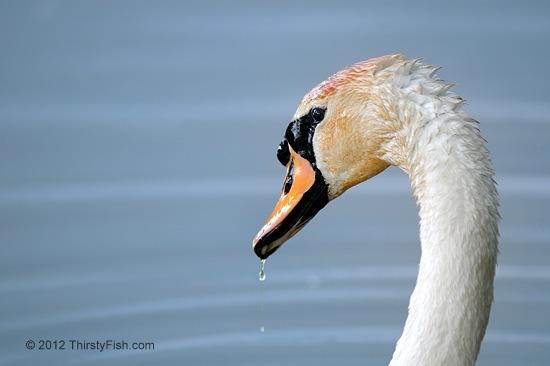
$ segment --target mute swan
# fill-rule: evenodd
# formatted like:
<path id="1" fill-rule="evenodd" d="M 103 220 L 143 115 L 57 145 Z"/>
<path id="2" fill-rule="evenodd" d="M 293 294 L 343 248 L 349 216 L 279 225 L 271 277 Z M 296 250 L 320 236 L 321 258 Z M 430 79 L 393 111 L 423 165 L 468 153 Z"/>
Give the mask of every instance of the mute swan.
<path id="1" fill-rule="evenodd" d="M 468 116 L 461 108 L 463 100 L 450 91 L 451 85 L 436 77 L 437 68 L 417 60 L 409 60 L 398 54 L 363 61 L 345 68 L 318 85 L 303 98 L 277 150 L 277 158 L 288 169 L 280 198 L 270 216 L 253 240 L 254 252 L 264 260 L 301 229 L 322 208 L 349 188 L 374 176 L 391 166 L 398 166 L 409 175 L 412 189 L 419 207 L 421 248 L 422 252 L 416 285 L 410 299 L 408 315 L 402 335 L 398 341 L 390 365 L 473 365 L 476 360 L 488 321 L 493 298 L 493 285 L 498 249 L 498 195 L 488 151 L 479 130 L 478 122 Z"/>

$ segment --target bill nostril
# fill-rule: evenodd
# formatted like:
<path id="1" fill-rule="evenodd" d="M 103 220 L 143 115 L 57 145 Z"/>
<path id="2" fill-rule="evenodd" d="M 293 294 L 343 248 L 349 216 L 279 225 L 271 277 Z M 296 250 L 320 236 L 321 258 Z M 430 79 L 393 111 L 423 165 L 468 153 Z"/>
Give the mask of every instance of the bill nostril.
<path id="1" fill-rule="evenodd" d="M 288 194 L 291 188 L 293 183 L 294 167 L 294 163 L 292 162 L 289 167 L 283 188 L 283 192 L 285 195 Z"/>

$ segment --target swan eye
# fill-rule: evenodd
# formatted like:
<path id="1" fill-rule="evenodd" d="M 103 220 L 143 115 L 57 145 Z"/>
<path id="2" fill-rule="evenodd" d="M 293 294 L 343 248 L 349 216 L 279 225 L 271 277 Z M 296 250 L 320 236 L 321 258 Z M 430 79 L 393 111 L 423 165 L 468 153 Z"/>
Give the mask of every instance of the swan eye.
<path id="1" fill-rule="evenodd" d="M 324 118 L 326 110 L 326 108 L 316 107 L 309 112 L 314 123 L 320 123 Z"/>

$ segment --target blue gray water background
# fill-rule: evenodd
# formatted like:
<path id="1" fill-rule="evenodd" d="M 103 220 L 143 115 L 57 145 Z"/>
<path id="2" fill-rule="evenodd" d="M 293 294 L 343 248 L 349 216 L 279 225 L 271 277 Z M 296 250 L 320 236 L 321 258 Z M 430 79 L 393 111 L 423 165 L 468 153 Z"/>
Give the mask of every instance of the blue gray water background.
<path id="1" fill-rule="evenodd" d="M 285 175 L 273 153 L 303 93 L 339 69 L 358 60 L 396 52 L 444 66 L 438 75 L 457 85 L 454 90 L 470 102 L 466 109 L 479 121 L 492 155 L 502 200 L 501 247 L 494 308 L 478 365 L 548 365 L 550 361 L 550 88 L 550 1 L 463 1 L 446 4 L 436 1 L 320 1 L 234 2 L 122 1 L 1 1 L 0 15 L 0 365 L 382 365 L 388 362 L 405 320 L 408 300 L 414 285 L 419 252 L 417 212 L 406 175 L 395 168 L 350 191 L 331 204 L 267 263 L 263 293 L 265 333 L 261 333 L 260 263 L 251 251 L 251 239 L 272 209 Z M 71 350 L 71 342 L 153 342 L 155 350 Z M 38 350 L 40 340 L 65 340 L 65 350 Z M 27 341 L 36 342 L 36 349 L 27 350 Z"/>

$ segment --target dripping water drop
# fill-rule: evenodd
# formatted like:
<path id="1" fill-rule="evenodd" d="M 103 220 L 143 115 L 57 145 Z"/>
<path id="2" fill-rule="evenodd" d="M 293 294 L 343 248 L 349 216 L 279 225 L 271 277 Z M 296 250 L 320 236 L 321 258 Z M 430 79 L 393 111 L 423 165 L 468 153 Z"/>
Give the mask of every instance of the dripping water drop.
<path id="1" fill-rule="evenodd" d="M 264 318 L 264 306 L 263 287 L 263 283 L 266 279 L 265 268 L 265 264 L 266 260 L 262 258 L 261 262 L 261 266 L 259 274 L 260 286 L 260 304 L 261 302 L 260 309 L 260 329 L 261 333 L 265 333 Z"/>
<path id="2" fill-rule="evenodd" d="M 261 266 L 259 274 L 259 280 L 261 281 L 265 281 L 266 277 L 265 269 L 265 265 L 266 259 L 262 259 L 261 262 Z"/>

